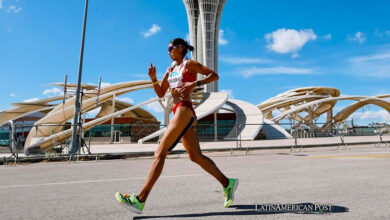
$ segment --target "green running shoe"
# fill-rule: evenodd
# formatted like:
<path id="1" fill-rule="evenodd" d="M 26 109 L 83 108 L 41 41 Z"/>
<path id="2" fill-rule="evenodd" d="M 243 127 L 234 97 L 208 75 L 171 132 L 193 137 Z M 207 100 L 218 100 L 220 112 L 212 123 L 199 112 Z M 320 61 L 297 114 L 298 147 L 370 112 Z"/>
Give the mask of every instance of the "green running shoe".
<path id="1" fill-rule="evenodd" d="M 224 203 L 224 207 L 229 207 L 232 203 L 234 199 L 234 193 L 238 186 L 239 181 L 238 180 L 238 179 L 229 178 L 229 183 L 227 187 L 225 188 L 224 189 L 225 200 Z"/>
<path id="2" fill-rule="evenodd" d="M 135 194 L 132 194 L 130 197 L 128 194 L 124 194 L 117 192 L 116 192 L 115 196 L 118 201 L 126 208 L 138 214 L 141 214 L 143 209 L 145 205 L 145 203 L 141 203 L 137 198 Z"/>

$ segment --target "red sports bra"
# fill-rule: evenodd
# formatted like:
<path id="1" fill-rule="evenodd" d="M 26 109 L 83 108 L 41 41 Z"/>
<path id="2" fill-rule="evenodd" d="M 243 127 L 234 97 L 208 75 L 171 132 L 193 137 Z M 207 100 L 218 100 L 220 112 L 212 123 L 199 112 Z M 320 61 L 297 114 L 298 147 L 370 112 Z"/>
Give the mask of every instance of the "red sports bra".
<path id="1" fill-rule="evenodd" d="M 179 70 L 177 71 L 173 71 L 174 67 L 174 66 L 169 67 L 169 72 L 168 81 L 170 85 L 171 88 L 178 88 L 182 87 L 185 82 L 192 82 L 196 81 L 197 77 L 187 71 L 186 66 L 188 60 L 184 60 L 180 66 Z"/>

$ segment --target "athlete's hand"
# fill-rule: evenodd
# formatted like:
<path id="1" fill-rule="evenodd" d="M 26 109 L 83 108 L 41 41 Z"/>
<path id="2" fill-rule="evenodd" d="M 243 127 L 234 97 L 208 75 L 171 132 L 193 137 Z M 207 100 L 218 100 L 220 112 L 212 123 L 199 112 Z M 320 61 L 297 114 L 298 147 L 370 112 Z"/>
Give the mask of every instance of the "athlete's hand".
<path id="1" fill-rule="evenodd" d="M 151 80 L 153 81 L 157 81 L 156 74 L 156 67 L 151 63 L 148 70 L 148 74 Z"/>
<path id="2" fill-rule="evenodd" d="M 183 97 L 187 97 L 190 93 L 191 95 L 191 93 L 196 86 L 196 82 L 186 82 L 180 90 L 180 97 L 185 98 Z"/>

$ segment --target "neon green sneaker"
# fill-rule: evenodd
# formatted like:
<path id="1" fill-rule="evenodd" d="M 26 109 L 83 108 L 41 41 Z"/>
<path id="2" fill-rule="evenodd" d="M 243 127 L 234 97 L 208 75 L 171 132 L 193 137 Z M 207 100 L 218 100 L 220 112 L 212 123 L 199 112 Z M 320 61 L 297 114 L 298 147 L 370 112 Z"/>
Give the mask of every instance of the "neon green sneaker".
<path id="1" fill-rule="evenodd" d="M 124 194 L 117 192 L 116 192 L 115 196 L 118 201 L 126 208 L 138 214 L 141 214 L 143 209 L 145 205 L 145 203 L 141 203 L 137 198 L 135 194 L 132 194 L 130 197 L 128 194 Z"/>
<path id="2" fill-rule="evenodd" d="M 239 181 L 238 180 L 238 179 L 229 178 L 229 183 L 227 187 L 225 188 L 224 189 L 224 197 L 225 195 L 224 207 L 229 207 L 232 203 L 234 199 L 234 193 L 238 186 Z"/>

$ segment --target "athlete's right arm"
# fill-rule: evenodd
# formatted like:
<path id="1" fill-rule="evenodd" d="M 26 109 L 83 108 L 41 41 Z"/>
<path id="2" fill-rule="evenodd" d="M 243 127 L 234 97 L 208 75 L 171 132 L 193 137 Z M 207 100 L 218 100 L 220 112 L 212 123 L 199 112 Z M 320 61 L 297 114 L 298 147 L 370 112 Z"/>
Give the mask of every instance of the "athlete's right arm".
<path id="1" fill-rule="evenodd" d="M 167 71 L 163 78 L 161 82 L 161 84 L 159 84 L 156 76 L 156 67 L 151 64 L 148 70 L 148 74 L 153 83 L 153 87 L 158 97 L 160 98 L 164 97 L 165 94 L 169 87 L 168 78 L 169 73 L 168 69 Z"/>

